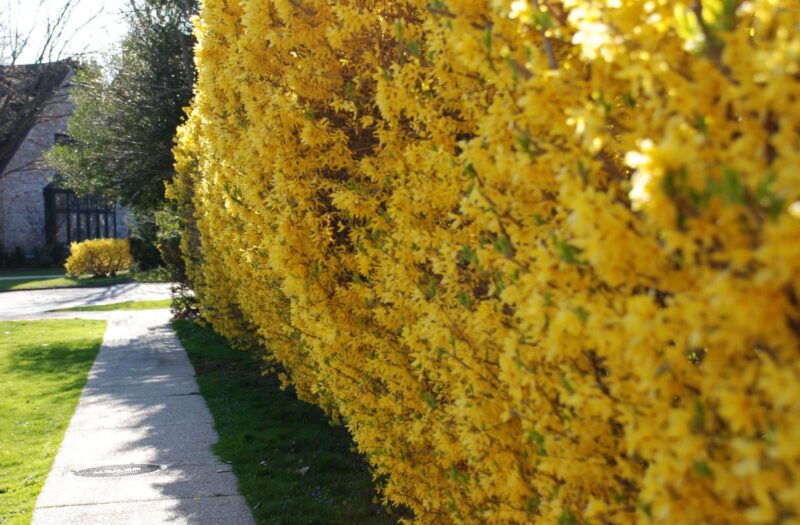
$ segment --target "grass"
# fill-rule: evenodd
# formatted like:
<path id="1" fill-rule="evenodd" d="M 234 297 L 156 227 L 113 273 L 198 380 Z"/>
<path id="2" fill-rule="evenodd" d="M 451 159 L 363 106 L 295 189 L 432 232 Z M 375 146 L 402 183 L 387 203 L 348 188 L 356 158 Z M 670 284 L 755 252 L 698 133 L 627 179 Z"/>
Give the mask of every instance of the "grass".
<path id="1" fill-rule="evenodd" d="M 75 307 L 51 310 L 49 312 L 80 312 L 103 311 L 126 310 L 142 310 L 170 308 L 172 302 L 170 298 L 163 300 L 137 301 L 130 301 L 98 305 Z"/>
<path id="2" fill-rule="evenodd" d="M 124 272 L 114 277 L 96 278 L 89 276 L 72 277 L 66 276 L 63 268 L 15 270 L 0 272 L 0 277 L 20 277 L 17 279 L 0 280 L 0 292 L 5 291 L 44 289 L 92 286 L 105 286 L 116 284 L 132 282 L 170 282 L 170 275 L 166 269 L 160 267 L 150 270 Z M 44 275 L 59 275 L 60 277 L 45 279 L 40 277 Z"/>
<path id="3" fill-rule="evenodd" d="M 30 269 L 8 270 L 0 271 L 0 277 L 17 277 L 22 278 L 46 275 L 63 275 L 66 271 L 62 268 L 40 268 L 38 269 Z"/>
<path id="4" fill-rule="evenodd" d="M 292 393 L 280 389 L 277 377 L 262 375 L 263 364 L 253 354 L 232 349 L 225 340 L 211 329 L 186 320 L 178 320 L 173 324 L 196 370 L 201 391 L 211 410 L 220 440 L 213 450 L 223 461 L 230 462 L 239 480 L 239 489 L 252 509 L 257 524 L 382 524 L 397 523 L 378 503 L 368 467 L 364 459 L 352 451 L 353 443 L 345 428 L 332 426 L 318 408 L 298 400 Z"/>
<path id="5" fill-rule="evenodd" d="M 114 277 L 97 278 L 87 277 L 59 277 L 50 279 L 34 278 L 23 278 L 11 280 L 0 280 L 0 292 L 5 291 L 42 289 L 56 288 L 77 287 L 105 286 L 122 283 L 126 283 L 132 280 L 126 275 L 119 275 Z"/>
<path id="6" fill-rule="evenodd" d="M 57 320 L 59 321 L 0 322 L 0 436 L 0 524 L 29 524 L 33 507 L 61 442 L 67 425 L 75 408 L 90 367 L 99 349 L 106 322 L 86 320 Z"/>
<path id="7" fill-rule="evenodd" d="M 137 270 L 131 271 L 131 278 L 138 282 L 147 282 L 152 283 L 159 282 L 164 283 L 171 282 L 171 276 L 169 271 L 163 267 L 158 267 L 147 270 Z"/>

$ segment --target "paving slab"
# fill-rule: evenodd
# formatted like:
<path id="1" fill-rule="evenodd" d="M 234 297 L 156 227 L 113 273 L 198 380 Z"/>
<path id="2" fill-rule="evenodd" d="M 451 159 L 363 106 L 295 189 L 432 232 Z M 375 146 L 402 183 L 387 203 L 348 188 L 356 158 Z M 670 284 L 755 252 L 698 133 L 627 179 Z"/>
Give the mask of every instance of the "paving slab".
<path id="1" fill-rule="evenodd" d="M 181 378 L 194 376 L 194 370 L 191 364 L 182 360 L 177 360 L 169 356 L 159 359 L 150 360 L 145 356 L 141 362 L 128 358 L 132 362 L 126 363 L 106 363 L 89 373 L 89 378 L 96 378 L 113 381 L 120 385 L 133 385 L 139 380 L 151 377 L 160 377 Z"/>
<path id="2" fill-rule="evenodd" d="M 83 395 L 90 400 L 100 396 L 111 396 L 115 399 L 121 399 L 131 397 L 143 397 L 166 396 L 194 394 L 199 393 L 199 388 L 193 376 L 180 377 L 160 376 L 152 376 L 142 379 L 130 375 L 121 377 L 129 379 L 127 383 L 118 381 L 119 377 L 97 379 L 93 386 L 84 387 Z"/>
<path id="3" fill-rule="evenodd" d="M 213 419 L 202 397 L 198 395 L 173 396 L 117 399 L 112 396 L 106 396 L 101 400 L 82 400 L 71 419 L 70 428 L 81 430 L 94 429 L 127 428 L 150 425 L 155 426 L 193 423 L 198 425 L 209 424 L 213 425 Z"/>
<path id="4" fill-rule="evenodd" d="M 82 507 L 78 506 L 41 508 L 36 511 L 36 525 L 80 525 L 105 524 L 150 525 L 161 523 L 168 523 L 172 525 L 234 525 L 252 523 L 252 519 L 244 501 L 240 496 L 223 496 L 219 497 L 199 497 L 180 499 L 163 499 L 144 501 L 119 501 Z"/>
<path id="5" fill-rule="evenodd" d="M 91 382 L 87 382 L 86 389 L 91 390 L 103 388 L 109 389 L 114 388 L 124 389 L 138 386 L 145 387 L 162 387 L 167 385 L 173 381 L 176 383 L 193 379 L 194 376 L 174 376 L 170 374 L 165 374 L 153 373 L 145 375 L 139 375 L 123 371 L 117 370 L 118 373 L 109 373 L 106 375 L 94 375 L 90 376 Z"/>
<path id="6" fill-rule="evenodd" d="M 33 516 L 33 525 L 69 524 L 98 525 L 142 523 L 221 524 L 249 525 L 253 523 L 251 512 L 238 492 L 237 481 L 230 466 L 220 461 L 210 448 L 219 439 L 213 427 L 213 419 L 199 391 L 191 364 L 169 324 L 169 314 L 166 310 L 111 312 L 104 341 L 45 484 L 37 500 Z M 153 472 L 124 476 L 125 470 L 118 470 L 110 477 L 83 477 L 75 473 L 85 469 L 134 464 L 153 465 Z"/>
<path id="7" fill-rule="evenodd" d="M 76 476 L 71 469 L 91 468 L 77 464 L 69 468 L 51 472 L 50 479 L 62 486 L 62 490 L 43 492 L 40 496 L 36 506 L 45 507 L 87 505 L 120 501 L 149 501 L 161 499 L 226 496 L 238 495 L 237 480 L 228 465 L 173 465 L 154 473 L 114 478 L 86 478 Z"/>
<path id="8" fill-rule="evenodd" d="M 148 463 L 166 465 L 196 464 L 218 439 L 217 435 L 212 428 L 191 423 L 160 426 L 147 426 L 127 428 L 75 430 L 66 435 L 61 447 L 74 452 L 57 457 L 52 466 L 52 470 L 64 470 L 82 465 L 88 468 L 98 464 Z M 214 462 L 213 458 L 207 458 L 206 461 Z"/>

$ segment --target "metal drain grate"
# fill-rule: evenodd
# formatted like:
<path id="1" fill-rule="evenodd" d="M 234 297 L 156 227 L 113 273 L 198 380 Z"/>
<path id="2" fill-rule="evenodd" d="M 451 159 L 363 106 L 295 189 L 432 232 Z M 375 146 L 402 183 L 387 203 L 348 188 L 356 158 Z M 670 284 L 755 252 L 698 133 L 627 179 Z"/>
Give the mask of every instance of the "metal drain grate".
<path id="1" fill-rule="evenodd" d="M 110 465 L 88 468 L 73 472 L 74 476 L 92 478 L 106 478 L 132 476 L 155 472 L 163 469 L 163 466 L 154 464 L 125 464 L 121 465 Z"/>

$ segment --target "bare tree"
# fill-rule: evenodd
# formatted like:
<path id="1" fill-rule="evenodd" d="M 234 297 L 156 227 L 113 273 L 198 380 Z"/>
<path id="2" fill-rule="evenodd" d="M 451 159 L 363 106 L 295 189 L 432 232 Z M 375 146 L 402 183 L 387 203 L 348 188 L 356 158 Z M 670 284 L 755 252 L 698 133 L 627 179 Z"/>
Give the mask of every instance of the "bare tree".
<path id="1" fill-rule="evenodd" d="M 82 0 L 64 0 L 56 12 L 49 11 L 47 0 L 0 0 L 0 64 L 9 65 L 17 65 L 21 57 L 26 54 L 32 58 L 30 63 L 46 63 L 63 59 L 68 45 L 80 31 L 102 13 L 102 6 L 95 14 L 80 22 L 77 26 L 73 25 L 76 9 Z M 18 21 L 23 10 L 35 12 L 39 28 L 21 26 Z"/>
<path id="2" fill-rule="evenodd" d="M 9 164 L 30 129 L 36 124 L 49 120 L 64 118 L 66 94 L 57 90 L 76 63 L 72 57 L 66 57 L 66 49 L 74 40 L 75 36 L 102 13 L 102 8 L 90 16 L 75 23 L 76 9 L 82 0 L 63 0 L 56 11 L 49 10 L 47 0 L 0 0 L 0 178 L 16 172 L 40 169 L 43 161 L 39 158 L 13 166 Z M 36 13 L 37 27 L 27 27 L 19 23 L 22 9 Z M 24 66 L 19 63 L 23 57 L 31 57 Z M 44 148 L 50 145 L 38 145 Z"/>

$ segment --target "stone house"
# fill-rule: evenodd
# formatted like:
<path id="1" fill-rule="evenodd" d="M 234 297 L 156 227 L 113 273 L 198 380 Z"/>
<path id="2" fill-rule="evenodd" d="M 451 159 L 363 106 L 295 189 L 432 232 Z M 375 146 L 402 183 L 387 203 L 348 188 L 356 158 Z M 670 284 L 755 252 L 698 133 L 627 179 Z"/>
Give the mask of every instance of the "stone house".
<path id="1" fill-rule="evenodd" d="M 56 143 L 70 140 L 66 134 L 67 120 L 74 106 L 69 97 L 70 81 L 74 74 L 74 65 L 70 60 L 46 64 L 11 66 L 0 66 L 0 250 L 22 254 L 29 260 L 38 259 L 47 261 L 50 253 L 64 252 L 70 242 L 102 237 L 128 237 L 128 211 L 91 197 L 79 197 L 71 191 L 59 187 L 57 174 L 46 163 L 42 155 Z"/>

